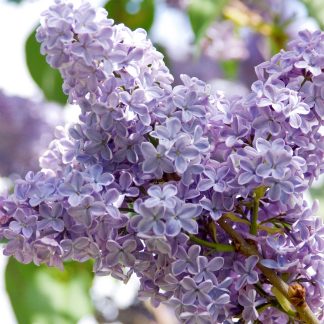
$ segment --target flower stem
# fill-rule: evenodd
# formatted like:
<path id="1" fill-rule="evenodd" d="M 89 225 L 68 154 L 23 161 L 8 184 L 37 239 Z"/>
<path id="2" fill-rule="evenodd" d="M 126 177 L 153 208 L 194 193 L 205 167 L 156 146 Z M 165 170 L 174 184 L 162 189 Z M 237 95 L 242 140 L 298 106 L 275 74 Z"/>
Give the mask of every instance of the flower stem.
<path id="1" fill-rule="evenodd" d="M 312 311 L 309 307 L 306 301 L 297 305 L 294 305 L 294 297 L 289 292 L 289 288 L 288 284 L 279 277 L 274 270 L 268 268 L 263 266 L 260 262 L 262 258 L 255 246 L 252 245 L 246 242 L 246 240 L 238 233 L 233 228 L 229 223 L 227 218 L 223 216 L 218 221 L 218 223 L 227 234 L 235 241 L 236 245 L 238 251 L 247 256 L 256 255 L 259 257 L 259 263 L 256 265 L 276 289 L 280 291 L 285 298 L 294 306 L 301 320 L 308 324 L 320 324 L 320 323 Z"/>
<path id="2" fill-rule="evenodd" d="M 257 222 L 258 218 L 259 202 L 259 198 L 256 196 L 255 195 L 253 202 L 253 206 L 251 220 L 250 233 L 253 235 L 257 235 Z"/>
<path id="3" fill-rule="evenodd" d="M 120 208 L 118 209 L 122 212 L 133 212 L 134 214 L 134 210 L 130 208 Z"/>
<path id="4" fill-rule="evenodd" d="M 233 252 L 235 251 L 235 247 L 231 245 L 217 243 L 206 241 L 202 239 L 191 234 L 188 234 L 191 241 L 200 245 L 203 246 L 213 249 L 219 252 Z"/>

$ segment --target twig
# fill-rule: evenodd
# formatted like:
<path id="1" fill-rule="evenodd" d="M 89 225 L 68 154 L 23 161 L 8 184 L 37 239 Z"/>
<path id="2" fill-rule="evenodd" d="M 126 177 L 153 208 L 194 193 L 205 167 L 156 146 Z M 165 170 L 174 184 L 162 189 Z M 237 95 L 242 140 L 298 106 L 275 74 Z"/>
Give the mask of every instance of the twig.
<path id="1" fill-rule="evenodd" d="M 300 301 L 296 304 L 295 300 L 296 296 L 290 286 L 285 282 L 271 269 L 264 267 L 260 262 L 256 265 L 261 271 L 264 274 L 274 287 L 276 287 L 295 308 L 298 313 L 300 318 L 307 324 L 320 324 L 320 323 L 304 299 L 302 303 Z M 218 221 L 218 223 L 227 234 L 235 241 L 238 251 L 242 253 L 247 256 L 257 255 L 261 261 L 262 258 L 256 248 L 252 245 L 246 242 L 246 241 L 240 234 L 236 232 L 228 222 L 228 221 L 223 215 Z"/>

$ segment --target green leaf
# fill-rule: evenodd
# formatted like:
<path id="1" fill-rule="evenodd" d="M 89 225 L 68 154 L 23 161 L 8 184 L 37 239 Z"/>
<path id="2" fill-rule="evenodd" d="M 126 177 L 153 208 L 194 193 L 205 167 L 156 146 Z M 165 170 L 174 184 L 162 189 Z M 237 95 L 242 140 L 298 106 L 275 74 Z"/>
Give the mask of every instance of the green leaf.
<path id="1" fill-rule="evenodd" d="M 18 3 L 16 4 L 18 4 L 22 2 L 24 0 L 8 0 L 8 2 Z"/>
<path id="2" fill-rule="evenodd" d="M 77 323 L 80 318 L 93 312 L 89 291 L 91 287 L 93 277 L 90 263 L 82 263 L 70 262 L 65 264 L 65 269 L 63 272 L 55 268 L 50 268 L 43 265 L 38 267 L 33 264 L 24 265 L 17 262 L 14 258 L 10 258 L 5 273 L 6 288 L 14 311 L 19 324 L 66 324 Z"/>
<path id="3" fill-rule="evenodd" d="M 319 186 L 321 187 L 314 187 L 310 188 L 310 192 L 312 197 L 315 199 L 320 199 L 324 198 L 324 186 Z"/>
<path id="4" fill-rule="evenodd" d="M 317 211 L 317 215 L 322 216 L 320 217 L 324 218 L 324 186 L 322 185 L 318 187 L 317 186 L 310 189 L 310 193 L 313 199 L 315 199 L 319 201 L 319 210 Z"/>
<path id="5" fill-rule="evenodd" d="M 227 61 L 223 61 L 219 62 L 224 74 L 224 77 L 229 80 L 235 80 L 237 77 L 237 75 L 239 64 L 237 60 L 225 60 Z"/>
<path id="6" fill-rule="evenodd" d="M 47 100 L 56 102 L 60 104 L 65 104 L 67 101 L 67 96 L 63 92 L 62 87 L 63 81 L 59 71 L 52 69 L 46 61 L 45 57 L 40 52 L 40 44 L 36 40 L 35 36 L 36 30 L 34 30 L 30 35 L 27 40 L 25 46 L 26 60 L 29 71 L 32 77 L 37 84 L 43 92 Z"/>
<path id="7" fill-rule="evenodd" d="M 106 3 L 104 7 L 108 12 L 108 17 L 114 19 L 116 23 L 124 23 L 128 27 L 132 29 L 141 28 L 146 29 L 144 30 L 149 31 L 153 23 L 154 19 L 154 10 L 155 12 L 154 0 L 111 0 Z"/>
<path id="8" fill-rule="evenodd" d="M 192 28 L 195 35 L 195 40 L 196 44 L 200 42 L 201 39 L 204 35 L 206 30 L 210 25 L 213 22 L 219 17 L 221 16 L 223 8 L 228 2 L 228 0 L 190 0 L 188 7 L 188 13 Z"/>
<path id="9" fill-rule="evenodd" d="M 315 18 L 317 22 L 322 30 L 324 29 L 324 4 L 323 0 L 302 0 L 302 1 L 305 5 L 308 11 L 308 14 L 314 18 Z"/>

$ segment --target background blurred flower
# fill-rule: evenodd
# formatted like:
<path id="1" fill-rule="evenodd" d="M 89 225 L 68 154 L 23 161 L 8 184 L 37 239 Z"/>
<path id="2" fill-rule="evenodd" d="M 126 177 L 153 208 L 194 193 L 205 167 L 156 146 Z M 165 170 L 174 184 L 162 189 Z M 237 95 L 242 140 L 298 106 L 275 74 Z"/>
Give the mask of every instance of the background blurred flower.
<path id="1" fill-rule="evenodd" d="M 38 162 L 39 156 L 43 153 L 54 136 L 54 126 L 63 119 L 59 116 L 60 110 L 57 105 L 33 101 L 16 96 L 7 96 L 4 92 L 0 90 L 0 176 L 9 176 L 15 173 L 22 176 L 29 170 L 34 170 L 38 169 Z"/>

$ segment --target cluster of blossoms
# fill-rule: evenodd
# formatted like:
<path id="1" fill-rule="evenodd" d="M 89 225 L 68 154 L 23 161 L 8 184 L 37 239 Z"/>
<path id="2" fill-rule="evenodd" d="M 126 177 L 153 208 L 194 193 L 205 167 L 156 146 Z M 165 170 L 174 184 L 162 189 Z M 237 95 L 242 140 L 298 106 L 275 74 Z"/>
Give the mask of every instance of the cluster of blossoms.
<path id="1" fill-rule="evenodd" d="M 210 26 L 207 30 L 205 36 L 200 44 L 205 55 L 217 60 L 242 60 L 246 59 L 250 55 L 245 44 L 246 43 L 241 36 L 235 33 L 234 28 L 234 24 L 230 20 L 226 20 L 218 22 L 218 20 Z"/>
<path id="2" fill-rule="evenodd" d="M 56 106 L 33 101 L 16 96 L 9 96 L 0 90 L 0 176 L 9 176 L 14 173 L 23 175 L 28 171 L 38 169 L 38 163 L 39 155 L 45 151 L 49 143 L 53 138 L 54 126 L 54 122 L 47 120 L 45 116 L 49 113 L 53 116 L 58 109 Z M 57 123 L 59 118 L 56 118 Z"/>
<path id="3" fill-rule="evenodd" d="M 141 284 L 139 296 L 150 299 L 154 305 L 164 302 L 173 306 L 179 319 L 186 323 L 231 323 L 234 318 L 241 318 L 248 323 L 258 319 L 263 323 L 286 323 L 295 311 L 286 307 L 260 268 L 271 269 L 288 284 L 303 289 L 307 303 L 315 314 L 323 320 L 324 289 L 324 228 L 320 219 L 313 216 L 316 206 L 308 208 L 302 194 L 324 169 L 324 140 L 319 131 L 324 119 L 323 69 L 324 65 L 324 34 L 304 32 L 284 51 L 256 68 L 258 79 L 253 85 L 251 94 L 244 98 L 232 96 L 230 100 L 220 93 L 212 93 L 209 86 L 200 80 L 182 75 L 183 84 L 172 87 L 173 78 L 143 30 L 132 31 L 123 25 L 114 25 L 104 10 L 96 10 L 86 3 L 77 8 L 58 0 L 45 14 L 36 35 L 49 64 L 60 71 L 64 80 L 63 87 L 71 103 L 79 105 L 82 110 L 79 123 L 56 131 L 56 137 L 40 160 L 42 170 L 36 173 L 28 172 L 25 178 L 17 181 L 13 195 L 0 198 L 0 236 L 8 240 L 3 253 L 23 262 L 62 267 L 65 260 L 95 260 L 94 271 L 100 275 L 111 275 L 126 282 L 132 274 L 137 274 Z M 230 232 L 223 225 L 224 221 L 258 251 L 252 256 L 243 255 Z"/>

